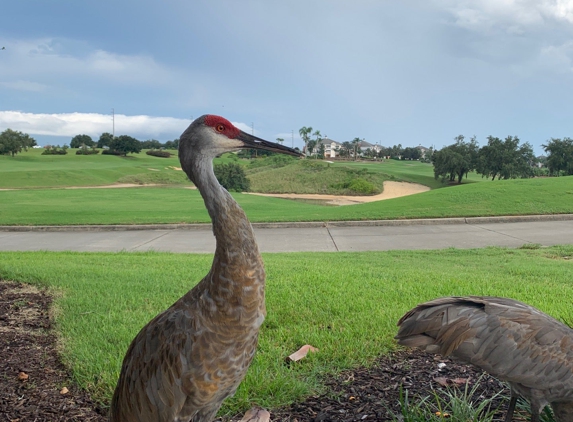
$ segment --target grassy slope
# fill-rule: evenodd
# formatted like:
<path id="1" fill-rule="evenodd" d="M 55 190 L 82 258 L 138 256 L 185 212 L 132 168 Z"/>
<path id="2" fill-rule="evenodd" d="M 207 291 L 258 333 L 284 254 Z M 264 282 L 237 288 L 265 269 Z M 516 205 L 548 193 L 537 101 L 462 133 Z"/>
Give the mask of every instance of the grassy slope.
<path id="1" fill-rule="evenodd" d="M 372 188 L 371 192 L 366 190 L 366 194 L 376 194 L 383 191 L 383 181 L 395 178 L 388 174 L 377 171 L 371 171 L 372 165 L 362 168 L 351 167 L 339 165 L 332 165 L 321 160 L 298 160 L 287 166 L 276 168 L 270 166 L 248 170 L 247 174 L 251 183 L 252 192 L 271 193 L 282 193 L 351 195 L 364 194 L 364 192 L 357 192 L 352 189 L 352 182 L 358 179 L 368 182 Z"/>
<path id="2" fill-rule="evenodd" d="M 252 222 L 285 221 L 321 221 L 476 216 L 573 213 L 573 177 L 499 181 L 460 185 L 390 200 L 343 207 L 330 207 L 282 199 L 243 194 L 234 195 Z M 98 189 L 60 189 L 40 190 L 0 191 L 0 224 L 19 225 L 110 224 L 176 223 L 187 222 L 210 222 L 198 191 L 179 188 L 149 188 Z"/>
<path id="3" fill-rule="evenodd" d="M 447 295 L 501 295 L 525 301 L 560 319 L 572 321 L 573 281 L 572 247 L 568 246 L 534 250 L 514 250 L 491 248 L 477 250 L 401 251 L 394 252 L 265 254 L 268 316 L 262 328 L 259 348 L 253 365 L 235 397 L 226 402 L 225 410 L 232 413 L 248 408 L 255 403 L 268 408 L 279 406 L 311 393 L 319 386 L 320 378 L 342 369 L 369 363 L 377 356 L 395 347 L 396 320 L 407 310 L 424 300 Z M 56 253 L 42 252 L 24 253 L 0 252 L 0 278 L 23 281 L 48 287 L 60 293 L 56 301 L 56 326 L 61 334 L 65 360 L 77 381 L 105 402 L 109 400 L 128 344 L 140 328 L 155 315 L 166 308 L 206 274 L 210 266 L 212 256 L 157 253 Z M 284 366 L 284 358 L 307 342 L 319 348 L 319 352 L 290 367 Z"/>

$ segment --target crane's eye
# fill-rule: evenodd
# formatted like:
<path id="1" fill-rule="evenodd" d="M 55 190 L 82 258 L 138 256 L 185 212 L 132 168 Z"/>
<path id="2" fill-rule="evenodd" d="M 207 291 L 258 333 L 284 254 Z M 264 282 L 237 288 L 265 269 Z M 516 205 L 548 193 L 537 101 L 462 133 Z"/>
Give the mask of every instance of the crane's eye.
<path id="1" fill-rule="evenodd" d="M 224 132 L 225 128 L 226 127 L 222 124 L 218 124 L 216 127 L 216 131 L 221 133 Z"/>

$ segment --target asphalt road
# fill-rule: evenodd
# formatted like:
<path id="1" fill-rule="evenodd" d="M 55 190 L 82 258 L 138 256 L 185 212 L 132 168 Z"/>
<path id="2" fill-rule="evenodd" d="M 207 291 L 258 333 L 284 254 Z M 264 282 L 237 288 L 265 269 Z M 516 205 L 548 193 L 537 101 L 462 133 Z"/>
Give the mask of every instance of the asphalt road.
<path id="1" fill-rule="evenodd" d="M 573 215 L 541 216 L 393 221 L 381 222 L 274 224 L 262 224 L 254 225 L 260 251 L 268 252 L 323 251 L 327 252 L 344 251 L 373 251 L 411 249 L 476 248 L 490 246 L 519 247 L 526 244 L 538 244 L 545 246 L 560 244 L 573 244 Z M 190 226 L 110 227 L 26 228 L 0 227 L 0 251 L 86 251 L 90 252 L 113 251 L 165 251 L 183 253 L 212 253 L 216 245 L 209 225 L 188 225 Z"/>

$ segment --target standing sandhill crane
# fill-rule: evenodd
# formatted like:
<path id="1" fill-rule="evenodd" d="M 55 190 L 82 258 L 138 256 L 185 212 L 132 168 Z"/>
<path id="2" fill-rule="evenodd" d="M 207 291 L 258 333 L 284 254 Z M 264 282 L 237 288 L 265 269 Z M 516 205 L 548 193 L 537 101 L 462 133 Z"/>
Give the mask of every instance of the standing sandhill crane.
<path id="1" fill-rule="evenodd" d="M 204 115 L 193 122 L 180 137 L 179 155 L 182 168 L 199 190 L 211 218 L 216 242 L 216 249 L 211 270 L 199 283 L 171 306 L 148 323 L 133 340 L 124 359 L 118 383 L 112 400 L 110 412 L 112 422 L 184 422 L 212 421 L 224 399 L 233 394 L 244 377 L 255 353 L 259 330 L 266 314 L 264 298 L 265 273 L 252 228 L 244 212 L 232 197 L 218 182 L 213 171 L 212 160 L 220 154 L 246 148 L 255 148 L 299 156 L 298 151 L 260 139 L 241 131 L 225 118 L 212 115 Z"/>
<path id="2" fill-rule="evenodd" d="M 429 352 L 453 357 L 476 366 L 496 377 L 509 383 L 511 390 L 511 398 L 505 422 L 511 421 L 518 395 L 530 401 L 532 410 L 531 421 L 538 422 L 540 413 L 546 405 L 550 404 L 558 421 L 573 422 L 573 330 L 565 325 L 529 305 L 507 298 L 470 296 L 466 297 L 446 297 L 433 300 L 419 305 L 405 314 L 398 322 L 399 330 L 396 338 L 399 344 L 411 347 L 417 347 Z"/>

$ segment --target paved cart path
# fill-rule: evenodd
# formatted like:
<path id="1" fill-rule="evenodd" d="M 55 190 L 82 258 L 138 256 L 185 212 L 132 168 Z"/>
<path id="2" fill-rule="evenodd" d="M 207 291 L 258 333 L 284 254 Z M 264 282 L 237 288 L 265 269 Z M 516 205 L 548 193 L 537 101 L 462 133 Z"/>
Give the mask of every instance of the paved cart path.
<path id="1" fill-rule="evenodd" d="M 330 251 L 374 251 L 402 249 L 476 248 L 490 246 L 519 247 L 525 244 L 538 244 L 545 246 L 560 244 L 573 244 L 573 215 L 558 215 L 554 216 L 539 216 L 387 221 L 274 224 L 253 224 L 261 252 Z M 209 225 L 159 225 L 155 226 L 113 226 L 95 227 L 91 226 L 55 228 L 43 227 L 28 228 L 0 227 L 0 251 L 30 251 L 41 250 L 64 251 L 146 251 L 150 250 L 186 253 L 213 253 L 215 242 Z"/>

